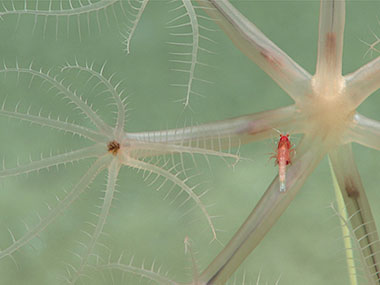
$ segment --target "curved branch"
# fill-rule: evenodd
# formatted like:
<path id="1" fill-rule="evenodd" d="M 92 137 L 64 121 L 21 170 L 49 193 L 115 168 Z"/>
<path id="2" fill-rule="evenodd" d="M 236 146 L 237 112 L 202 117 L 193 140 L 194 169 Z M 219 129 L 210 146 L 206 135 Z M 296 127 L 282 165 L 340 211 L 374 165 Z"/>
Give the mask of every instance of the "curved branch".
<path id="1" fill-rule="evenodd" d="M 89 13 L 98 11 L 106 8 L 121 0 L 101 0 L 97 2 L 93 3 L 89 2 L 89 4 L 85 5 L 81 5 L 77 7 L 73 7 L 72 5 L 70 9 L 52 10 L 54 9 L 45 10 L 29 9 L 26 7 L 28 0 L 24 0 L 25 4 L 24 9 L 17 10 L 13 4 L 11 9 L 6 8 L 3 4 L 3 8 L 6 10 L 4 12 L 0 12 L 0 17 L 6 15 L 10 15 L 14 14 L 17 15 L 28 14 L 40 16 L 71 16 Z M 71 0 L 70 3 L 71 6 Z M 49 0 L 52 1 L 54 0 Z"/>
<path id="2" fill-rule="evenodd" d="M 151 269 L 144 268 L 143 266 L 141 267 L 132 266 L 131 264 L 127 265 L 128 264 L 123 264 L 119 262 L 115 262 L 117 263 L 109 263 L 104 265 L 100 265 L 96 267 L 103 270 L 107 269 L 110 270 L 118 270 L 124 272 L 130 273 L 152 281 L 158 284 L 163 285 L 177 285 L 181 284 L 175 281 L 168 278 L 157 272 L 155 272 Z"/>
<path id="3" fill-rule="evenodd" d="M 71 191 L 66 196 L 63 200 L 60 200 L 57 206 L 52 209 L 46 217 L 42 218 L 38 224 L 32 228 L 22 237 L 16 240 L 13 236 L 13 243 L 6 248 L 0 251 L 0 259 L 1 259 L 7 256 L 11 256 L 14 252 L 27 244 L 34 238 L 38 236 L 42 232 L 53 222 L 59 217 L 61 213 L 67 209 L 79 196 L 91 183 L 101 170 L 105 168 L 111 158 L 107 155 L 100 158 L 95 162 L 92 165 L 89 169 Z"/>
<path id="4" fill-rule="evenodd" d="M 26 73 L 39 77 L 43 80 L 50 83 L 53 86 L 62 94 L 77 106 L 94 124 L 100 131 L 107 135 L 112 134 L 112 128 L 105 123 L 96 113 L 93 109 L 89 106 L 78 96 L 62 84 L 62 82 L 57 81 L 55 77 L 51 77 L 48 72 L 48 74 L 43 73 L 42 70 L 35 70 L 30 66 L 26 68 L 17 66 L 15 67 L 8 67 L 4 65 L 2 69 L 0 69 L 0 73 L 12 72 L 19 73 Z"/>
<path id="5" fill-rule="evenodd" d="M 107 89 L 113 98 L 116 104 L 117 108 L 117 118 L 115 130 L 117 135 L 120 137 L 124 129 L 126 109 L 124 104 L 120 97 L 120 93 L 117 92 L 118 83 L 115 87 L 111 82 L 112 75 L 110 78 L 106 78 L 103 74 L 103 72 L 105 65 L 102 66 L 100 72 L 93 70 L 92 67 L 87 67 L 89 66 L 84 67 L 80 65 L 76 62 L 75 65 L 69 65 L 65 66 L 61 69 L 62 71 L 66 70 L 70 70 L 77 69 L 77 70 L 89 73 L 91 76 L 97 78 Z"/>
<path id="6" fill-rule="evenodd" d="M 130 27 L 129 24 L 127 30 L 124 35 L 123 33 L 122 35 L 124 39 L 126 53 L 129 54 L 130 52 L 130 48 L 131 40 L 136 30 L 138 24 L 141 18 L 147 4 L 148 4 L 149 0 L 138 0 L 137 3 L 139 3 L 139 7 L 134 6 L 130 1 L 131 0 L 128 0 L 129 5 L 132 9 L 133 12 L 130 14 L 134 15 L 135 19 L 129 21 L 131 25 Z"/>
<path id="7" fill-rule="evenodd" d="M 201 196 L 194 192 L 194 187 L 191 187 L 185 183 L 188 179 L 183 180 L 178 177 L 178 175 L 174 174 L 167 170 L 153 164 L 148 163 L 144 161 L 132 158 L 125 155 L 121 159 L 122 163 L 127 166 L 157 174 L 157 175 L 162 177 L 176 185 L 180 187 L 181 191 L 185 191 L 188 196 L 193 200 L 200 209 L 204 215 L 211 230 L 213 236 L 213 240 L 217 240 L 216 229 L 213 222 L 210 214 L 208 213 L 207 208 L 201 201 Z"/>

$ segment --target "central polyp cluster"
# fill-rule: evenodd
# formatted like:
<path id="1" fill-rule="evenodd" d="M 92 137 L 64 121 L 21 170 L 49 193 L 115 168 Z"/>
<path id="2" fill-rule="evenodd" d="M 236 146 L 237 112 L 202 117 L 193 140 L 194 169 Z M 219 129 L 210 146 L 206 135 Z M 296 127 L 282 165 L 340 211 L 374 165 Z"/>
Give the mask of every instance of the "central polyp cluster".
<path id="1" fill-rule="evenodd" d="M 317 134 L 322 138 L 328 138 L 329 142 L 327 143 L 343 143 L 345 131 L 346 131 L 353 119 L 355 112 L 355 107 L 351 102 L 350 97 L 347 93 L 345 85 L 344 78 L 341 77 L 339 81 L 338 79 L 332 84 L 327 84 L 323 81 L 313 77 L 312 84 L 313 95 L 309 96 L 305 96 L 305 100 L 301 100 L 297 105 L 299 110 L 305 117 L 304 125 L 308 128 L 305 132 Z"/>
<path id="2" fill-rule="evenodd" d="M 110 141 L 107 145 L 108 152 L 114 155 L 115 157 L 120 149 L 120 143 L 114 140 L 112 141 Z"/>

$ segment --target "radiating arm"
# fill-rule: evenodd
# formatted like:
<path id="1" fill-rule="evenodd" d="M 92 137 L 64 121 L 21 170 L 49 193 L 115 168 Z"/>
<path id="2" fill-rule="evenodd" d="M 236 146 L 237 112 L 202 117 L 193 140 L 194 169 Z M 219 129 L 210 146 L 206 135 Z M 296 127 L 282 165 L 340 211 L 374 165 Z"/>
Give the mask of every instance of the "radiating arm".
<path id="1" fill-rule="evenodd" d="M 347 136 L 351 142 L 355 142 L 368 147 L 378 150 L 380 150 L 380 122 L 368 118 L 360 114 L 356 113 L 353 121 L 348 131 L 348 135 Z"/>
<path id="2" fill-rule="evenodd" d="M 105 168 L 111 159 L 109 155 L 98 158 L 92 165 L 70 192 L 66 195 L 64 199 L 60 200 L 56 206 L 51 209 L 47 216 L 40 219 L 39 223 L 35 226 L 30 228 L 23 236 L 16 240 L 17 239 L 12 236 L 13 241 L 11 245 L 7 247 L 0 250 L 0 259 L 1 259 L 7 256 L 10 256 L 16 251 L 30 242 L 34 238 L 38 236 L 52 223 L 59 217 L 60 217 L 65 210 L 79 197 L 81 193 L 85 191 L 98 174 Z"/>
<path id="3" fill-rule="evenodd" d="M 310 84 L 311 75 L 295 62 L 284 52 L 271 41 L 253 24 L 232 5 L 226 0 L 198 0 L 199 4 L 204 7 L 207 12 L 231 39 L 238 48 L 262 69 L 286 92 L 296 101 L 301 97 L 311 93 Z"/>
<path id="4" fill-rule="evenodd" d="M 318 46 L 318 53 L 316 71 L 316 77 L 320 79 L 325 78 L 325 79 L 333 77 L 340 77 L 342 73 L 343 38 L 345 22 L 345 0 L 322 0 L 320 4 L 319 33 Z M 324 82 L 328 82 L 328 80 L 323 80 Z"/>
<path id="5" fill-rule="evenodd" d="M 48 117 L 44 117 L 40 115 L 32 115 L 28 113 L 23 113 L 15 111 L 9 111 L 5 110 L 4 107 L 0 109 L 0 116 L 4 116 L 17 119 L 22 120 L 26 122 L 37 124 L 44 127 L 48 127 L 56 129 L 78 135 L 89 139 L 95 142 L 103 142 L 107 141 L 107 137 L 97 132 L 87 128 L 66 121 L 62 121 L 58 119 L 52 119 Z"/>
<path id="6" fill-rule="evenodd" d="M 154 282 L 154 284 L 165 285 L 183 285 L 183 283 L 178 283 L 175 281 L 170 279 L 162 274 L 158 272 L 154 272 L 153 269 L 145 268 L 142 266 L 140 267 L 134 266 L 131 264 L 122 264 L 119 259 L 119 261 L 114 263 L 109 263 L 105 265 L 100 265 L 96 267 L 104 270 L 108 269 L 109 270 L 118 270 L 124 273 L 125 272 L 131 274 L 136 275 Z"/>
<path id="7" fill-rule="evenodd" d="M 125 138 L 126 142 L 131 141 L 166 144 L 171 145 L 179 145 L 214 150 L 218 151 L 242 144 L 272 137 L 277 134 L 274 128 L 287 131 L 293 133 L 298 133 L 302 132 L 300 125 L 302 119 L 295 105 L 255 114 L 243 116 L 213 123 L 205 124 L 199 126 L 187 127 L 179 129 L 173 129 L 165 131 L 134 133 L 126 133 Z"/>
<path id="8" fill-rule="evenodd" d="M 106 153 L 106 149 L 104 145 L 100 144 L 95 144 L 95 145 L 88 147 L 83 148 L 73 151 L 48 157 L 35 161 L 31 161 L 30 163 L 12 168 L 0 170 L 0 177 L 15 176 L 35 171 L 39 171 L 43 169 L 47 169 L 54 166 L 58 166 L 63 164 L 72 163 L 84 159 L 94 157 L 98 157 L 102 154 Z"/>
<path id="9" fill-rule="evenodd" d="M 201 210 L 206 218 L 210 228 L 213 236 L 213 240 L 217 239 L 216 233 L 216 229 L 213 222 L 212 217 L 208 212 L 207 207 L 202 203 L 201 199 L 201 195 L 197 194 L 194 190 L 195 186 L 191 187 L 186 183 L 188 179 L 182 179 L 178 177 L 178 174 L 173 174 L 171 171 L 150 163 L 140 160 L 131 158 L 126 155 L 120 158 L 122 163 L 127 166 L 131 167 L 151 173 L 153 173 L 165 179 L 165 182 L 169 181 L 180 188 L 180 193 L 185 192 L 189 198 L 184 201 L 192 199 Z M 171 168 L 174 169 L 174 167 Z"/>
<path id="10" fill-rule="evenodd" d="M 23 9 L 17 9 L 13 3 L 7 7 L 3 3 L 2 6 L 3 10 L 0 14 L 0 18 L 6 15 L 10 15 L 14 14 L 17 15 L 27 14 L 43 16 L 62 16 L 66 17 L 89 13 L 98 11 L 106 8 L 112 5 L 119 0 L 103 0 L 93 3 L 90 1 L 86 2 L 89 4 L 82 4 L 81 1 L 79 7 L 73 7 L 70 1 L 71 8 L 63 9 L 61 3 L 61 9 L 38 9 L 38 6 L 31 2 L 31 8 L 27 7 L 28 2 L 29 1 L 25 0 Z"/>
<path id="11" fill-rule="evenodd" d="M 94 249 L 100 237 L 104 230 L 104 227 L 109 216 L 109 212 L 113 201 L 116 188 L 118 174 L 121 166 L 120 162 L 115 158 L 114 158 L 108 167 L 108 175 L 106 188 L 104 197 L 102 197 L 103 203 L 100 207 L 101 210 L 93 233 L 88 235 L 92 236 L 91 239 L 87 246 L 85 253 L 81 257 L 81 262 L 79 266 L 71 276 L 70 275 L 71 284 L 76 284 L 76 282 L 80 277 L 83 273 L 85 267 L 88 263 L 90 256 L 94 254 Z"/>
<path id="12" fill-rule="evenodd" d="M 58 91 L 58 94 L 61 94 L 63 97 L 68 99 L 80 109 L 93 123 L 98 129 L 101 134 L 108 135 L 113 133 L 112 128 L 106 124 L 90 106 L 79 96 L 69 88 L 63 85 L 62 80 L 58 81 L 57 77 L 51 76 L 49 72 L 47 73 L 42 72 L 42 70 L 37 70 L 33 69 L 31 64 L 29 67 L 21 67 L 17 65 L 14 67 L 9 67 L 4 65 L 0 69 L 0 73 L 10 73 L 10 72 L 18 74 L 24 73 L 25 74 L 29 74 L 33 77 L 31 78 L 38 77 L 49 84 Z"/>
<path id="13" fill-rule="evenodd" d="M 355 108 L 361 104 L 365 99 L 378 89 L 380 88 L 380 56 L 360 68 L 354 72 L 345 76 L 348 95 L 352 98 L 352 101 Z"/>
<path id="14" fill-rule="evenodd" d="M 126 111 L 126 107 L 123 102 L 121 98 L 121 93 L 123 92 L 118 92 L 118 87 L 120 82 L 114 85 L 111 82 L 113 75 L 108 78 L 104 76 L 104 70 L 105 64 L 101 67 L 99 72 L 94 69 L 92 65 L 88 66 L 86 63 L 86 66 L 82 66 L 76 61 L 74 65 L 69 64 L 63 67 L 60 71 L 69 70 L 76 70 L 89 73 L 91 76 L 91 78 L 95 78 L 100 82 L 94 86 L 97 86 L 99 83 L 104 85 L 104 86 L 115 102 L 117 109 L 117 116 L 115 130 L 117 136 L 120 136 L 124 129 Z"/>

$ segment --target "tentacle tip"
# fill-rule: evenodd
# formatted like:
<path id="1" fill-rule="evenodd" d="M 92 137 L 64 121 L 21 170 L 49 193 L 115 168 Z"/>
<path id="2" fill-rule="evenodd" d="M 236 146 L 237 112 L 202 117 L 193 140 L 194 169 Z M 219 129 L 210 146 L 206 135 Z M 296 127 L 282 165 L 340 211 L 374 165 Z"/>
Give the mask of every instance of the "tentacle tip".
<path id="1" fill-rule="evenodd" d="M 280 182 L 280 192 L 286 192 L 286 186 L 285 182 Z"/>

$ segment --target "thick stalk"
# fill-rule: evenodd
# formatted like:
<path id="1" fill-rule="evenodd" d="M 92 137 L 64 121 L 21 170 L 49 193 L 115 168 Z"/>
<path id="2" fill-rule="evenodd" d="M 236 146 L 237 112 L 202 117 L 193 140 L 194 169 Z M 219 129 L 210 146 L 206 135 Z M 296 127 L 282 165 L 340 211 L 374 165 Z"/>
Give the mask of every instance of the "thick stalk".
<path id="1" fill-rule="evenodd" d="M 365 146 L 373 149 L 380 150 L 380 122 L 373 120 L 362 115 L 358 113 L 356 113 L 353 118 L 353 120 L 348 130 L 347 135 L 348 141 L 358 143 Z"/>
<path id="2" fill-rule="evenodd" d="M 345 76 L 347 88 L 347 91 L 355 107 L 357 107 L 367 98 L 374 92 L 380 88 L 380 56 L 375 59 L 360 68 L 354 72 Z"/>
<path id="3" fill-rule="evenodd" d="M 275 129 L 285 130 L 291 133 L 301 133 L 303 131 L 300 125 L 303 119 L 295 105 L 294 105 L 250 115 L 242 116 L 213 123 L 209 123 L 201 125 L 182 128 L 151 132 L 131 133 L 126 133 L 124 140 L 127 144 L 136 145 L 137 150 L 141 142 L 148 143 L 156 143 L 172 145 L 179 145 L 220 151 L 225 149 L 254 141 L 270 138 L 277 135 Z M 162 153 L 166 153 L 165 149 Z"/>
<path id="4" fill-rule="evenodd" d="M 327 82 L 325 78 L 337 77 L 341 76 L 342 72 L 343 37 L 345 22 L 345 0 L 321 0 L 320 5 L 319 33 L 318 46 L 318 52 L 316 72 L 316 77 L 320 79 L 320 81 Z M 330 79 L 330 83 L 334 81 Z"/>
<path id="5" fill-rule="evenodd" d="M 357 275 L 356 264 L 354 257 L 353 242 L 350 235 L 350 229 L 348 223 L 348 217 L 340 187 L 337 181 L 330 159 L 329 160 L 329 164 L 331 172 L 333 183 L 334 191 L 337 203 L 337 209 L 333 208 L 336 212 L 340 219 L 340 224 L 342 232 L 343 241 L 346 255 L 346 260 L 348 272 L 349 273 L 350 285 L 358 285 Z"/>
<path id="6" fill-rule="evenodd" d="M 330 153 L 331 162 L 339 184 L 349 217 L 353 232 L 360 248 L 361 254 L 364 257 L 365 263 L 361 265 L 365 267 L 365 271 L 369 271 L 372 279 L 371 281 L 376 281 L 377 285 L 380 281 L 380 243 L 374 219 L 372 213 L 370 205 L 360 178 L 360 176 L 353 158 L 351 143 L 338 147 L 338 148 Z"/>
<path id="7" fill-rule="evenodd" d="M 269 39 L 252 23 L 231 4 L 226 0 L 197 0 L 209 15 L 221 28 L 239 49 L 254 62 L 264 71 L 291 97 L 296 101 L 307 94 L 311 94 L 310 84 L 311 80 L 311 75 L 300 66 Z"/>

